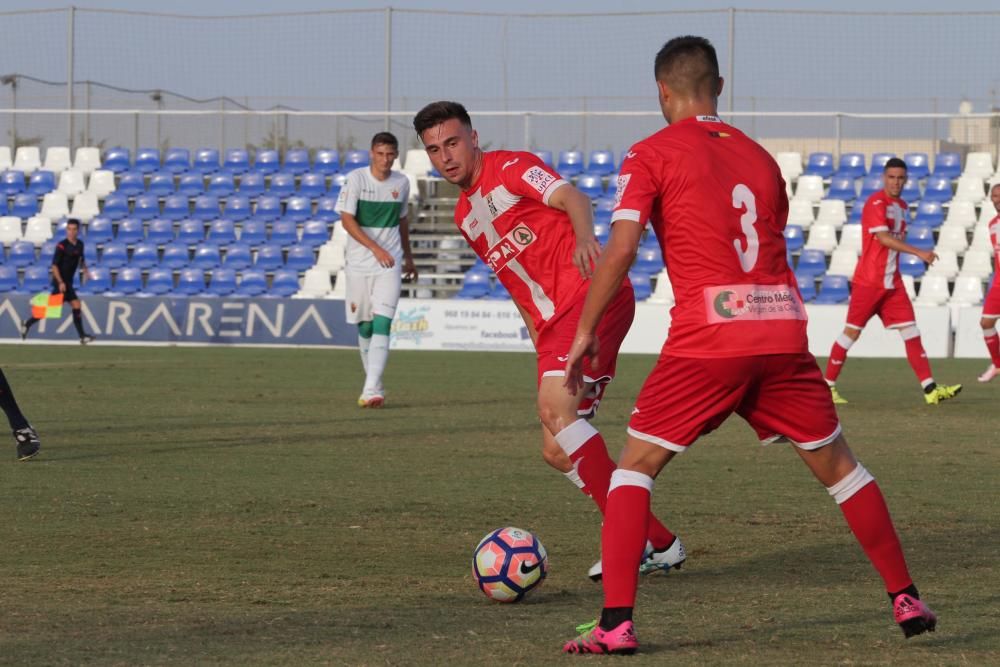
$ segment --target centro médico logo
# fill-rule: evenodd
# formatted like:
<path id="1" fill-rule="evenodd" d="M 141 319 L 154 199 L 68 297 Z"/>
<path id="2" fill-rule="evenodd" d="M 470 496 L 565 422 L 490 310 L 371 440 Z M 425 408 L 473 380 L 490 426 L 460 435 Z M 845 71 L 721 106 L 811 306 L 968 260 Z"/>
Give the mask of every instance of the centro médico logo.
<path id="1" fill-rule="evenodd" d="M 718 315 L 727 319 L 731 319 L 747 312 L 747 305 L 745 301 L 737 296 L 736 293 L 730 290 L 724 290 L 717 295 L 714 300 L 714 309 Z"/>

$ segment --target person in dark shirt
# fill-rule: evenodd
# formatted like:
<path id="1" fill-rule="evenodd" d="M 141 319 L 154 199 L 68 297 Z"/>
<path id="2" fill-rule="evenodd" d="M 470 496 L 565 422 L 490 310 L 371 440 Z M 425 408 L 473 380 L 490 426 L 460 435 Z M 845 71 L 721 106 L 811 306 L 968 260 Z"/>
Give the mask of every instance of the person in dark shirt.
<path id="1" fill-rule="evenodd" d="M 0 370 L 0 407 L 6 414 L 16 442 L 18 460 L 24 461 L 33 457 L 37 454 L 40 448 L 40 442 L 37 434 L 20 410 L 10 386 L 1 368 Z"/>
<path id="2" fill-rule="evenodd" d="M 85 333 L 83 327 L 81 308 L 81 303 L 74 287 L 74 278 L 79 266 L 81 274 L 81 285 L 88 272 L 84 255 L 84 242 L 78 238 L 80 221 L 70 218 L 66 225 L 66 238 L 58 243 L 52 260 L 51 271 L 53 277 L 52 284 L 52 294 L 62 293 L 65 301 L 71 304 L 74 325 L 79 335 L 81 344 L 86 344 L 93 341 L 93 336 Z M 21 324 L 21 337 L 25 339 L 31 327 L 39 320 L 32 316 Z"/>

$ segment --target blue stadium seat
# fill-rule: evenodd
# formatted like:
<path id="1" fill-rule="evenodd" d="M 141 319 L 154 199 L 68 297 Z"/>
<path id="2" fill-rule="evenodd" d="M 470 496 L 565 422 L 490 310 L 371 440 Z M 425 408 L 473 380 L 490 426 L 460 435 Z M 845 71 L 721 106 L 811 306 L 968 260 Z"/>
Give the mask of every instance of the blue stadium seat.
<path id="1" fill-rule="evenodd" d="M 163 161 L 163 169 L 168 172 L 175 174 L 183 173 L 189 171 L 191 167 L 190 152 L 187 148 L 168 148 Z"/>
<path id="2" fill-rule="evenodd" d="M 173 293 L 179 296 L 194 296 L 199 295 L 204 292 L 206 288 L 205 275 L 203 270 L 199 268 L 186 268 L 181 270 L 177 286 L 174 288 Z"/>
<path id="3" fill-rule="evenodd" d="M 920 200 L 921 194 L 918 179 L 911 175 L 908 176 L 900 196 L 908 205 L 913 204 Z"/>
<path id="4" fill-rule="evenodd" d="M 900 253 L 898 256 L 899 269 L 901 274 L 913 276 L 915 278 L 922 276 L 926 271 L 926 265 L 921 259 L 913 255 L 906 253 Z"/>
<path id="5" fill-rule="evenodd" d="M 539 158 L 544 164 L 550 167 L 554 167 L 552 151 L 546 150 L 539 150 L 533 152 L 535 156 Z"/>
<path id="6" fill-rule="evenodd" d="M 462 286 L 459 291 L 455 294 L 455 298 L 462 299 L 476 299 L 484 297 L 491 292 L 489 274 L 479 270 L 471 269 L 465 273 Z"/>
<path id="7" fill-rule="evenodd" d="M 511 300 L 511 295 L 507 289 L 500 280 L 496 280 L 494 283 L 490 292 L 486 297 L 487 299 L 494 300 Z"/>
<path id="8" fill-rule="evenodd" d="M 165 197 L 175 192 L 174 175 L 168 171 L 159 171 L 151 174 L 147 192 L 158 197 Z"/>
<path id="9" fill-rule="evenodd" d="M 0 173 L 0 194 L 11 196 L 24 192 L 25 188 L 25 177 L 23 171 L 11 170 L 8 169 Z"/>
<path id="10" fill-rule="evenodd" d="M 298 195 L 316 199 L 326 194 L 326 177 L 320 173 L 305 173 L 300 178 L 300 182 L 298 190 Z"/>
<path id="11" fill-rule="evenodd" d="M 179 269 L 188 265 L 189 261 L 189 254 L 188 245 L 175 241 L 165 245 L 160 264 L 162 267 L 172 269 Z"/>
<path id="12" fill-rule="evenodd" d="M 116 221 L 129 215 L 130 209 L 128 196 L 116 192 L 108 194 L 105 198 L 101 210 L 102 215 Z M 136 217 L 142 219 L 146 219 L 139 209 L 138 202 L 142 197 L 137 198 Z"/>
<path id="13" fill-rule="evenodd" d="M 299 175 L 308 172 L 310 168 L 310 159 L 308 149 L 298 148 L 290 148 L 285 151 L 283 170 L 295 175 Z"/>
<path id="14" fill-rule="evenodd" d="M 883 175 L 885 163 L 896 155 L 892 153 L 880 152 L 878 153 L 873 153 L 871 165 L 869 171 L 869 175 L 876 175 L 880 177 Z"/>
<path id="15" fill-rule="evenodd" d="M 604 189 L 601 175 L 590 173 L 579 175 L 576 185 L 577 188 L 593 200 L 601 197 L 604 193 Z"/>
<path id="16" fill-rule="evenodd" d="M 365 150 L 349 150 L 345 155 L 343 170 L 345 173 L 358 168 L 369 166 L 369 151 Z"/>
<path id="17" fill-rule="evenodd" d="M 556 171 L 565 178 L 572 178 L 582 173 L 584 169 L 584 162 L 582 152 L 574 150 L 569 151 L 561 151 L 559 154 L 559 159 Z"/>
<path id="18" fill-rule="evenodd" d="M 300 243 L 312 247 L 316 247 L 322 245 L 331 239 L 330 224 L 322 220 L 311 220 L 304 223 Z"/>
<path id="19" fill-rule="evenodd" d="M 594 227 L 594 232 L 596 240 L 603 246 L 607 243 L 608 238 L 610 234 L 610 226 L 608 222 L 595 222 Z"/>
<path id="20" fill-rule="evenodd" d="M 195 152 L 192 164 L 192 170 L 205 174 L 213 173 L 219 170 L 220 166 L 220 157 L 218 149 L 210 148 L 198 148 Z"/>
<path id="21" fill-rule="evenodd" d="M 943 202 L 947 202 L 951 200 L 953 195 L 952 190 L 951 177 L 940 175 L 935 175 L 927 177 L 923 198 L 928 201 Z"/>
<path id="22" fill-rule="evenodd" d="M 847 202 L 855 201 L 857 194 L 855 188 L 855 176 L 838 174 L 831 177 L 831 182 L 829 190 L 826 196 L 827 199 L 841 200 Z"/>
<path id="23" fill-rule="evenodd" d="M 339 173 L 332 176 L 328 195 L 336 199 L 339 194 L 342 187 L 346 181 L 346 173 Z"/>
<path id="24" fill-rule="evenodd" d="M 817 294 L 815 284 L 815 278 L 811 276 L 796 276 L 797 283 L 803 302 L 807 303 L 815 300 Z"/>
<path id="25" fill-rule="evenodd" d="M 226 197 L 235 193 L 235 185 L 233 175 L 225 171 L 214 173 L 209 179 L 208 186 L 206 192 L 217 197 Z"/>
<path id="26" fill-rule="evenodd" d="M 636 301 L 643 301 L 647 299 L 651 296 L 652 290 L 651 280 L 649 275 L 645 273 L 634 271 L 630 271 L 628 275 L 633 287 Z"/>
<path id="27" fill-rule="evenodd" d="M 199 244 L 195 250 L 191 266 L 205 270 L 214 268 L 220 266 L 222 261 L 219 246 L 213 243 L 204 242 Z"/>
<path id="28" fill-rule="evenodd" d="M 339 152 L 335 149 L 318 149 L 316 153 L 313 171 L 325 175 L 331 175 L 339 172 L 340 168 L 340 159 Z"/>
<path id="29" fill-rule="evenodd" d="M 202 195 L 195 198 L 192 217 L 205 221 L 217 219 L 221 214 L 220 202 L 218 197 L 214 195 Z"/>
<path id="30" fill-rule="evenodd" d="M 142 273 L 141 269 L 133 267 L 126 267 L 117 272 L 115 277 L 113 291 L 118 294 L 127 295 L 134 294 L 142 290 Z"/>
<path id="31" fill-rule="evenodd" d="M 205 225 L 204 221 L 196 219 L 187 219 L 180 222 L 179 228 L 176 241 L 181 244 L 190 245 L 195 245 L 201 243 L 205 238 Z"/>
<path id="32" fill-rule="evenodd" d="M 281 216 L 282 210 L 280 198 L 272 195 L 263 195 L 258 198 L 256 206 L 251 219 L 259 220 L 267 222 L 275 220 Z"/>
<path id="33" fill-rule="evenodd" d="M 188 217 L 190 213 L 190 202 L 188 196 L 177 194 L 166 196 L 161 217 L 168 220 L 177 221 Z"/>
<path id="34" fill-rule="evenodd" d="M 638 251 L 635 261 L 631 269 L 631 273 L 640 272 L 649 275 L 659 273 L 664 267 L 662 257 L 658 247 L 650 247 L 642 246 Z"/>
<path id="35" fill-rule="evenodd" d="M 805 175 L 817 175 L 825 179 L 831 177 L 834 172 L 833 154 L 826 152 L 814 152 L 809 155 L 808 161 L 803 173 Z"/>
<path id="36" fill-rule="evenodd" d="M 13 292 L 17 291 L 19 287 L 17 270 L 14 266 L 0 265 L 0 293 Z"/>
<path id="37" fill-rule="evenodd" d="M 251 206 L 249 196 L 238 194 L 232 194 L 224 201 L 224 211 L 223 215 L 237 223 L 246 219 L 251 215 Z"/>
<path id="38" fill-rule="evenodd" d="M 96 246 L 111 241 L 113 237 L 112 222 L 110 218 L 103 216 L 96 216 L 87 224 L 85 237 L 86 245 L 92 245 Z"/>
<path id="39" fill-rule="evenodd" d="M 8 203 L 7 196 L 0 193 L 0 215 L 8 215 Z"/>
<path id="40" fill-rule="evenodd" d="M 134 169 L 142 174 L 154 172 L 160 169 L 160 152 L 158 148 L 139 148 L 136 153 L 134 164 Z"/>
<path id="41" fill-rule="evenodd" d="M 907 172 L 909 177 L 920 179 L 926 178 L 930 174 L 928 154 L 920 152 L 904 153 L 904 161 L 907 166 Z"/>
<path id="42" fill-rule="evenodd" d="M 98 265 L 98 246 L 94 243 L 86 243 L 84 250 L 84 257 L 88 265 Z"/>
<path id="43" fill-rule="evenodd" d="M 247 172 L 250 167 L 249 154 L 247 150 L 231 148 L 225 151 L 223 165 L 223 170 L 233 175 L 241 175 Z"/>
<path id="44" fill-rule="evenodd" d="M 54 172 L 45 170 L 37 170 L 31 174 L 26 192 L 38 196 L 42 196 L 54 190 L 56 186 L 56 180 Z"/>
<path id="45" fill-rule="evenodd" d="M 804 242 L 804 232 L 801 226 L 795 225 L 787 225 L 784 231 L 784 235 L 786 242 L 786 246 L 789 251 L 796 252 L 802 249 Z"/>
<path id="46" fill-rule="evenodd" d="M 828 274 L 823 277 L 821 284 L 819 293 L 815 301 L 818 304 L 838 304 L 847 302 L 850 295 L 848 277 L 841 275 L 832 275 Z"/>
<path id="47" fill-rule="evenodd" d="M 924 199 L 918 204 L 913 221 L 913 225 L 921 225 L 933 228 L 939 227 L 943 224 L 945 216 L 943 207 L 941 202 Z"/>
<path id="48" fill-rule="evenodd" d="M 225 254 L 223 266 L 230 269 L 239 270 L 250 267 L 252 263 L 251 247 L 248 243 L 238 242 L 227 246 L 225 250 Z"/>
<path id="49" fill-rule="evenodd" d="M 960 154 L 956 152 L 940 152 L 935 157 L 933 176 L 942 176 L 951 179 L 956 179 L 961 175 L 962 169 L 962 163 Z"/>
<path id="50" fill-rule="evenodd" d="M 129 170 L 131 167 L 131 158 L 129 149 L 121 147 L 115 147 L 107 150 L 101 163 L 101 168 L 105 170 L 109 170 L 116 174 Z"/>
<path id="51" fill-rule="evenodd" d="M 38 213 L 39 207 L 38 199 L 34 194 L 22 193 L 14 196 L 13 202 L 10 208 L 10 214 L 24 219 L 30 218 Z"/>
<path id="52" fill-rule="evenodd" d="M 255 220 L 251 219 L 243 222 L 241 226 L 240 237 L 240 241 L 251 246 L 256 246 L 266 242 L 267 234 L 267 226 L 265 221 Z"/>
<path id="53" fill-rule="evenodd" d="M 866 175 L 865 156 L 860 153 L 845 153 L 840 156 L 838 165 L 837 174 L 848 176 L 853 179 L 861 178 Z"/>
<path id="54" fill-rule="evenodd" d="M 50 265 L 56 248 L 56 242 L 53 238 L 48 241 L 44 242 L 40 249 L 37 262 L 40 264 Z M 2 254 L 2 245 L 0 245 L 0 254 Z"/>
<path id="55" fill-rule="evenodd" d="M 316 260 L 313 248 L 304 244 L 297 244 L 291 246 L 288 250 L 286 261 L 286 268 L 301 272 L 310 268 L 314 265 Z"/>
<path id="56" fill-rule="evenodd" d="M 265 177 L 263 173 L 251 171 L 243 175 L 240 180 L 239 193 L 249 197 L 256 197 L 264 193 L 265 189 Z"/>
<path id="57" fill-rule="evenodd" d="M 871 174 L 863 179 L 862 184 L 861 191 L 857 200 L 863 204 L 870 196 L 883 189 L 882 176 L 880 172 L 876 174 Z"/>
<path id="58" fill-rule="evenodd" d="M 241 273 L 240 281 L 235 293 L 237 296 L 251 297 L 258 296 L 267 290 L 266 274 L 261 270 L 251 269 Z"/>
<path id="59" fill-rule="evenodd" d="M 288 198 L 286 203 L 284 219 L 296 222 L 303 222 L 311 217 L 312 203 L 308 197 L 302 196 L 293 196 Z"/>
<path id="60" fill-rule="evenodd" d="M 931 227 L 916 224 L 907 229 L 906 240 L 907 243 L 921 250 L 933 250 L 935 246 L 935 240 L 933 230 Z"/>
<path id="61" fill-rule="evenodd" d="M 289 297 L 296 293 L 300 288 L 297 272 L 290 270 L 278 270 L 275 273 L 270 287 L 266 296 L 277 297 Z"/>
<path id="62" fill-rule="evenodd" d="M 614 155 L 611 150 L 597 150 L 591 152 L 587 168 L 587 172 L 604 176 L 608 176 L 616 171 Z"/>
<path id="63" fill-rule="evenodd" d="M 813 277 L 825 273 L 826 269 L 826 260 L 824 251 L 817 249 L 804 249 L 799 256 L 798 264 L 795 270 L 796 276 L 807 277 Z"/>
<path id="64" fill-rule="evenodd" d="M 295 176 L 288 172 L 279 172 L 272 175 L 270 180 L 270 184 L 267 190 L 268 194 L 284 198 L 295 193 Z"/>
<path id="65" fill-rule="evenodd" d="M 218 267 L 213 269 L 210 274 L 210 279 L 208 287 L 205 291 L 205 294 L 215 296 L 226 296 L 235 292 L 237 286 L 236 279 L 236 271 L 231 268 Z"/>
<path id="66" fill-rule="evenodd" d="M 130 265 L 138 269 L 148 269 L 158 264 L 159 260 L 157 247 L 155 243 L 149 242 L 137 243 L 133 250 Z"/>
<path id="67" fill-rule="evenodd" d="M 325 222 L 334 222 L 340 219 L 340 215 L 336 210 L 337 197 L 326 196 L 317 199 L 317 209 L 314 217 Z"/>
<path id="68" fill-rule="evenodd" d="M 144 175 L 140 172 L 136 171 L 123 172 L 120 176 L 115 191 L 116 194 L 133 197 L 146 192 L 145 181 Z"/>
<path id="69" fill-rule="evenodd" d="M 176 192 L 190 198 L 198 196 L 205 192 L 204 181 L 204 175 L 198 172 L 190 172 L 182 174 L 179 178 Z"/>
<path id="70" fill-rule="evenodd" d="M 280 158 L 277 150 L 269 149 L 264 149 L 257 151 L 252 171 L 265 175 L 277 172 L 280 167 Z"/>
<path id="71" fill-rule="evenodd" d="M 143 293 L 151 295 L 163 295 L 173 291 L 173 274 L 172 270 L 165 268 L 152 268 L 149 273 Z"/>
<path id="72" fill-rule="evenodd" d="M 222 218 L 214 221 L 210 224 L 207 240 L 212 243 L 224 245 L 236 242 L 235 225 L 233 220 L 226 218 Z"/>
<path id="73" fill-rule="evenodd" d="M 274 244 L 264 244 L 258 248 L 255 264 L 255 268 L 267 271 L 272 271 L 281 267 L 284 263 L 281 246 Z"/>
<path id="74" fill-rule="evenodd" d="M 111 289 L 112 284 L 110 268 L 106 266 L 95 266 L 89 268 L 89 277 L 78 289 L 81 293 L 94 295 L 103 293 Z"/>
<path id="75" fill-rule="evenodd" d="M 110 269 L 115 269 L 124 266 L 128 263 L 128 255 L 127 246 L 122 242 L 112 241 L 104 244 L 101 254 L 101 258 L 100 265 Z"/>
<path id="76" fill-rule="evenodd" d="M 167 244 L 174 240 L 173 222 L 166 219 L 154 219 L 149 222 L 147 234 L 147 241 L 154 244 L 159 245 Z"/>
<path id="77" fill-rule="evenodd" d="M 24 272 L 24 282 L 21 291 L 31 294 L 35 294 L 41 292 L 48 292 L 51 288 L 52 283 L 50 270 L 48 266 L 38 265 L 27 267 Z"/>
<path id="78" fill-rule="evenodd" d="M 143 221 L 133 218 L 126 218 L 119 221 L 115 239 L 119 242 L 131 245 L 145 240 Z"/>
<path id="79" fill-rule="evenodd" d="M 279 246 L 286 247 L 294 244 L 298 242 L 297 224 L 293 221 L 284 219 L 273 223 L 269 240 L 271 244 L 275 244 Z"/>

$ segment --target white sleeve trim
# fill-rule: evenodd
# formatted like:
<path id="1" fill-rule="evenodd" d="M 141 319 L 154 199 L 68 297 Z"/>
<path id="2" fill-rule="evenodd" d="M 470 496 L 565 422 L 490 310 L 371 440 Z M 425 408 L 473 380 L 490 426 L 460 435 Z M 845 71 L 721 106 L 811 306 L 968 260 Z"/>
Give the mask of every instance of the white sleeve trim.
<path id="1" fill-rule="evenodd" d="M 640 220 L 640 211 L 633 209 L 616 209 L 612 214 L 612 221 L 623 220 L 627 220 L 639 223 L 645 222 Z"/>
<path id="2" fill-rule="evenodd" d="M 868 229 L 869 233 L 875 233 L 881 231 L 889 231 L 889 227 L 887 226 L 879 226 L 877 227 L 872 227 Z"/>
<path id="3" fill-rule="evenodd" d="M 542 200 L 545 205 L 547 205 L 550 197 L 557 189 L 563 185 L 569 184 L 567 180 L 561 178 L 554 181 L 548 186 L 543 194 Z"/>

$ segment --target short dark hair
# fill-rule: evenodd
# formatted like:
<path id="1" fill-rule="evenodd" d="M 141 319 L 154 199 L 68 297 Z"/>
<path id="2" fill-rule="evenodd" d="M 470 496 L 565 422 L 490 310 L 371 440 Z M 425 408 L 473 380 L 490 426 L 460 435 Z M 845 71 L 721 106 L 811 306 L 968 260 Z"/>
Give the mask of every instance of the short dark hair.
<path id="1" fill-rule="evenodd" d="M 398 139 L 391 132 L 383 131 L 375 134 L 371 141 L 371 147 L 373 150 L 376 145 L 387 145 L 391 146 L 398 151 Z"/>
<path id="2" fill-rule="evenodd" d="M 471 118 L 463 105 L 453 101 L 437 101 L 429 104 L 422 108 L 415 116 L 413 122 L 414 129 L 419 137 L 425 131 L 448 120 L 457 119 L 468 128 L 472 127 Z"/>
<path id="3" fill-rule="evenodd" d="M 673 38 L 666 43 L 657 54 L 654 63 L 654 74 L 656 79 L 666 83 L 674 90 L 682 94 L 691 95 L 707 94 L 715 95 L 720 74 L 716 51 L 710 41 L 703 37 L 687 35 Z"/>
<path id="4" fill-rule="evenodd" d="M 883 173 L 892 168 L 901 168 L 905 170 L 908 170 L 907 166 L 904 160 L 897 157 L 893 157 L 888 160 L 885 164 L 883 169 Z"/>
<path id="5" fill-rule="evenodd" d="M 76 225 L 78 228 L 80 224 L 80 220 L 75 218 L 68 218 L 66 224 L 67 226 L 72 225 Z"/>

